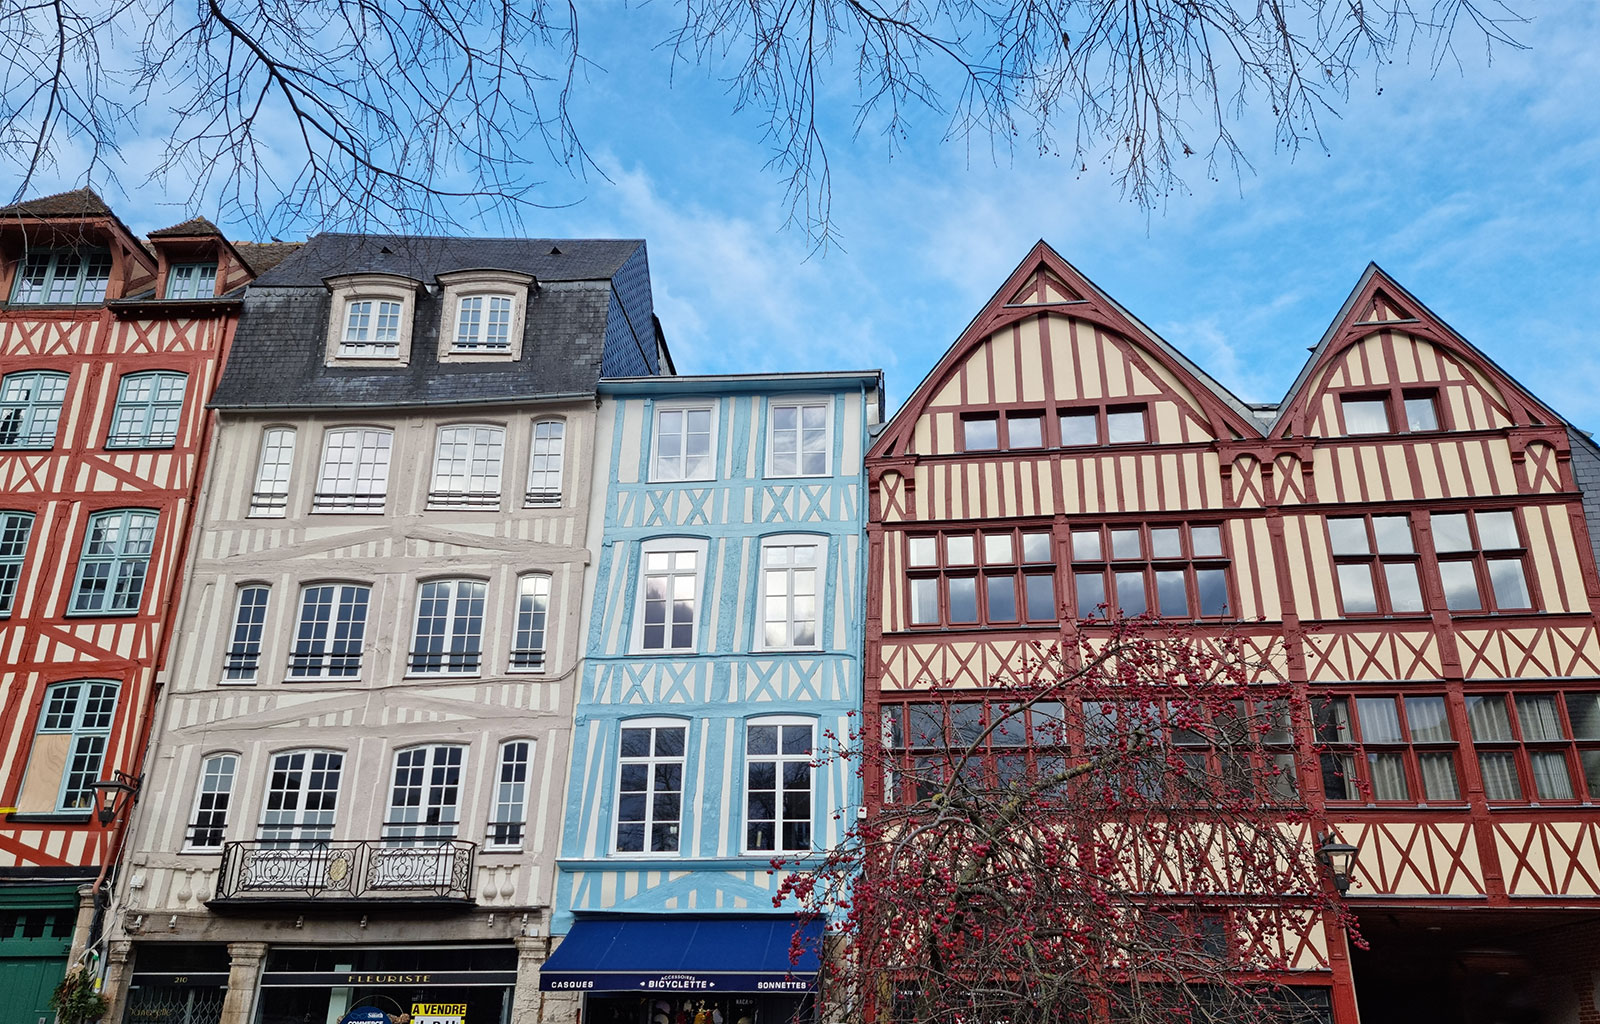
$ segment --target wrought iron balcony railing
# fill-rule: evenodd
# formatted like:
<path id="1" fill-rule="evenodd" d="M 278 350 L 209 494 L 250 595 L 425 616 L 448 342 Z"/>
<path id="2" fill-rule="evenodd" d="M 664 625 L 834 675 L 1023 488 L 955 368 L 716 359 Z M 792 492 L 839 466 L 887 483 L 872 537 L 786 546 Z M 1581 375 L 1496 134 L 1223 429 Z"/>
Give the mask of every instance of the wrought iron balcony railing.
<path id="1" fill-rule="evenodd" d="M 476 843 L 461 840 L 420 838 L 401 840 L 323 841 L 254 841 L 225 843 L 214 903 L 229 905 L 305 902 L 328 903 L 346 900 L 376 900 L 386 902 L 470 903 Z"/>

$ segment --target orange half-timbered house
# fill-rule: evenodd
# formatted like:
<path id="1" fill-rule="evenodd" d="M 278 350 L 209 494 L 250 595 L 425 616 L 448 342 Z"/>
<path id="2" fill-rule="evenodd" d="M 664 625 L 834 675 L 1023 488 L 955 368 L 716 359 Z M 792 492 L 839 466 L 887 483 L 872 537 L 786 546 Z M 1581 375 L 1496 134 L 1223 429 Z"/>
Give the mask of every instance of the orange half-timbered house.
<path id="1" fill-rule="evenodd" d="M 1600 645 L 1594 535 L 1600 523 L 1600 451 L 1384 273 L 1370 265 L 1283 401 L 1275 406 L 1244 404 L 1040 242 L 887 424 L 867 459 L 870 489 L 866 712 L 890 737 L 911 735 L 906 716 L 938 686 L 980 691 L 998 677 L 1023 678 L 1032 641 L 1076 640 L 1104 606 L 1243 639 L 1267 671 L 1300 688 L 1311 711 L 1295 733 L 1297 788 L 1329 833 L 1359 847 L 1349 898 L 1370 949 L 1331 929 L 1302 941 L 1282 982 L 1324 991 L 1334 1021 L 1486 1020 L 1594 1020 L 1600 943 Z M 868 779 L 868 805 L 894 798 Z"/>
<path id="2" fill-rule="evenodd" d="M 93 192 L 81 190 L 0 208 L 0 536 L 0 948 L 0 1022 L 48 1019 L 47 1001 L 69 954 L 94 939 L 94 899 L 88 888 L 114 860 L 124 814 L 102 825 L 93 784 L 122 775 L 138 780 L 182 573 L 185 543 L 209 434 L 207 403 L 233 331 L 242 292 L 256 268 L 208 222 L 198 218 L 139 240 Z"/>

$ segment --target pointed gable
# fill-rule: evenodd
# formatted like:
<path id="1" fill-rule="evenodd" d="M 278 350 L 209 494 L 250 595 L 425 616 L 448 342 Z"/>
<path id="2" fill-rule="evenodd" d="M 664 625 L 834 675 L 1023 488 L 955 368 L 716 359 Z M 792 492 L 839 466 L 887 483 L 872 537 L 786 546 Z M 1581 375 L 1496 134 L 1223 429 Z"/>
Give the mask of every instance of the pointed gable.
<path id="1" fill-rule="evenodd" d="M 1029 252 L 892 419 L 873 449 L 876 458 L 963 451 L 962 415 L 991 413 L 1003 422 L 1007 415 L 1043 414 L 1046 448 L 1062 443 L 1056 416 L 1075 410 L 1144 410 L 1151 442 L 1190 443 L 1260 435 L 1249 408 L 1113 300 L 1042 240 Z"/>
<path id="2" fill-rule="evenodd" d="M 1373 263 L 1369 265 L 1285 397 L 1270 434 L 1275 437 L 1331 437 L 1362 432 L 1354 422 L 1347 422 L 1347 403 L 1381 403 L 1392 430 L 1485 430 L 1563 422 L 1508 374 Z M 1436 425 L 1429 427 L 1427 418 L 1407 420 L 1406 401 L 1433 402 Z"/>

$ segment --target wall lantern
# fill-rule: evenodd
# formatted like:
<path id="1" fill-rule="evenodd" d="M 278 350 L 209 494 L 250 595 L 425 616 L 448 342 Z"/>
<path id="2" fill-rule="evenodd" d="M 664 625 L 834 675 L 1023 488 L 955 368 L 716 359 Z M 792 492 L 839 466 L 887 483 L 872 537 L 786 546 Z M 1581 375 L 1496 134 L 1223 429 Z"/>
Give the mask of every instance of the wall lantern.
<path id="1" fill-rule="evenodd" d="M 92 783 L 95 796 L 96 813 L 101 826 L 108 826 L 114 821 L 127 809 L 138 790 L 140 780 L 120 771 L 114 771 L 113 778 Z"/>
<path id="2" fill-rule="evenodd" d="M 1320 839 L 1316 853 L 1318 861 L 1328 869 L 1338 892 L 1342 895 L 1347 893 L 1351 883 L 1354 865 L 1358 851 L 1357 847 L 1341 841 L 1331 832 L 1326 832 Z"/>

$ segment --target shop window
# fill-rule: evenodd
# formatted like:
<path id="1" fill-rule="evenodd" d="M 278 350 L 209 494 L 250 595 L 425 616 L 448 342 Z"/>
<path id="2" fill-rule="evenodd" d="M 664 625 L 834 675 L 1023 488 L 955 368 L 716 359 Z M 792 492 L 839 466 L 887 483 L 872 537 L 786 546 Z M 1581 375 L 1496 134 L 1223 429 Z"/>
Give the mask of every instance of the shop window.
<path id="1" fill-rule="evenodd" d="M 814 723 L 806 720 L 762 719 L 746 724 L 746 800 L 745 851 L 751 853 L 776 852 L 806 852 L 812 849 L 812 828 Z"/>
<path id="2" fill-rule="evenodd" d="M 818 610 L 819 571 L 824 562 L 826 547 L 824 538 L 803 535 L 763 538 L 761 544 L 761 641 L 758 648 L 765 650 L 816 650 L 820 645 Z"/>
<path id="3" fill-rule="evenodd" d="M 1465 709 L 1487 800 L 1498 802 L 1535 801 L 1539 802 L 1600 801 L 1600 693 L 1576 691 L 1570 692 L 1468 694 Z"/>
<path id="4" fill-rule="evenodd" d="M 1054 557 L 1049 530 L 1021 528 L 913 536 L 907 537 L 907 564 L 911 626 L 953 626 L 1051 624 L 1057 621 Z"/>
<path id="5" fill-rule="evenodd" d="M 46 691 L 15 810 L 24 813 L 65 813 L 90 811 L 94 804 L 93 784 L 99 780 L 114 717 L 118 687 L 115 683 L 103 681 L 75 681 L 50 685 Z"/>
<path id="6" fill-rule="evenodd" d="M 12 611 L 34 519 L 33 514 L 21 512 L 0 512 L 0 618 L 8 618 Z"/>
<path id="7" fill-rule="evenodd" d="M 514 671 L 543 672 L 546 666 L 546 651 L 548 616 L 551 587 L 551 576 L 541 573 L 522 574 L 518 582 L 518 602 L 514 641 L 510 657 L 510 668 Z"/>
<path id="8" fill-rule="evenodd" d="M 616 806 L 616 849 L 618 853 L 675 852 L 679 849 L 687 729 L 681 721 L 632 721 L 621 724 L 620 736 L 618 796 Z"/>
<path id="9" fill-rule="evenodd" d="M 505 432 L 501 426 L 464 425 L 438 428 L 432 485 L 428 499 L 429 507 L 448 509 L 483 508 L 498 509 L 500 501 Z"/>
<path id="10" fill-rule="evenodd" d="M 653 443 L 652 482 L 701 481 L 713 479 L 714 410 L 711 405 L 691 407 L 666 407 L 656 409 Z"/>
<path id="11" fill-rule="evenodd" d="M 407 666 L 412 674 L 477 674 L 481 666 L 482 638 L 486 590 L 484 581 L 456 579 L 425 582 L 419 586 L 415 633 Z"/>
<path id="12" fill-rule="evenodd" d="M 707 545 L 704 541 L 664 540 L 646 542 L 641 549 L 641 568 L 635 616 L 635 649 L 644 652 L 688 652 L 696 649 L 701 565 L 704 559 Z"/>
<path id="13" fill-rule="evenodd" d="M 1341 610 L 1345 615 L 1412 613 L 1424 611 L 1424 603 L 1419 580 L 1419 561 L 1408 515 L 1331 517 L 1327 521 L 1331 550 L 1335 561 Z"/>
<path id="14" fill-rule="evenodd" d="M 290 657 L 289 674 L 290 679 L 348 679 L 360 674 L 366 620 L 370 599 L 370 588 L 364 585 L 346 584 L 319 584 L 303 588 L 296 634 Z"/>
<path id="15" fill-rule="evenodd" d="M 253 682 L 257 678 L 269 592 L 269 587 L 262 585 L 239 587 L 230 644 L 224 657 L 223 680 L 227 682 Z"/>
<path id="16" fill-rule="evenodd" d="M 80 558 L 70 613 L 75 615 L 136 613 L 139 608 L 158 520 L 158 513 L 134 510 L 117 510 L 97 513 L 90 517 Z"/>
<path id="17" fill-rule="evenodd" d="M 529 776 L 534 744 L 532 740 L 515 740 L 501 744 L 493 810 L 489 824 L 486 846 L 490 849 L 512 850 L 521 849 L 526 825 Z"/>
<path id="18" fill-rule="evenodd" d="M 565 423 L 558 420 L 534 421 L 525 506 L 530 507 L 559 506 L 562 501 Z"/>
<path id="19" fill-rule="evenodd" d="M 1464 612 L 1526 610 L 1533 608 L 1525 566 L 1526 550 L 1520 535 L 1515 511 L 1431 513 L 1432 532 L 1447 609 Z"/>
<path id="20" fill-rule="evenodd" d="M 208 851 L 221 849 L 226 835 L 228 814 L 238 761 L 237 755 L 226 753 L 208 756 L 204 759 L 197 789 L 195 804 L 187 834 L 185 849 L 189 851 Z"/>
<path id="21" fill-rule="evenodd" d="M 1323 697 L 1313 702 L 1315 740 L 1325 748 L 1320 758 L 1324 796 L 1330 801 L 1358 801 L 1384 803 L 1457 802 L 1462 798 L 1457 765 L 1457 741 L 1449 721 L 1446 698 L 1441 695 L 1362 695 Z"/>
<path id="22" fill-rule="evenodd" d="M 0 449 L 48 449 L 54 445 L 61 409 L 66 393 L 69 374 L 51 371 L 22 371 L 5 375 L 0 381 Z"/>
<path id="23" fill-rule="evenodd" d="M 208 298 L 215 296 L 218 265 L 214 262 L 202 263 L 174 264 L 168 270 L 165 298 L 170 299 L 185 299 Z"/>
<path id="24" fill-rule="evenodd" d="M 387 429 L 353 428 L 326 431 L 319 480 L 312 507 L 313 512 L 382 513 L 385 503 L 393 434 Z"/>
<path id="25" fill-rule="evenodd" d="M 103 302 L 109 285 L 112 263 L 109 251 L 95 249 L 35 251 L 28 252 L 17 275 L 11 299 L 12 304 L 97 304 Z"/>
<path id="26" fill-rule="evenodd" d="M 772 400 L 769 405 L 767 477 L 827 476 L 830 471 L 832 402 L 826 399 L 808 400 Z"/>
<path id="27" fill-rule="evenodd" d="M 1091 527 L 1073 526 L 1069 536 L 1077 617 L 1082 618 L 1105 617 L 1113 608 L 1126 617 L 1150 614 L 1165 618 L 1220 618 L 1229 614 L 1228 559 L 1223 550 L 1221 528 L 1216 525 L 1169 524 L 1121 524 Z"/>
<path id="28" fill-rule="evenodd" d="M 262 436 L 255 487 L 251 497 L 250 517 L 283 517 L 287 508 L 295 445 L 295 430 L 287 427 L 273 427 L 265 430 Z"/>

